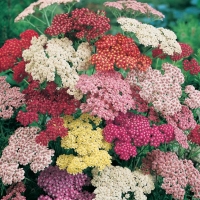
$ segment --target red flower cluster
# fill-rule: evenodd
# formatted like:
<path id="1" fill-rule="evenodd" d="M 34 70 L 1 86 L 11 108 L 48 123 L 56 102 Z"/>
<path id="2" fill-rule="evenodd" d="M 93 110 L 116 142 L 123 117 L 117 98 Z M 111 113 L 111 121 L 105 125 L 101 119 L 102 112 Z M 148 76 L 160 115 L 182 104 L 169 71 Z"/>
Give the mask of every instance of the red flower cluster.
<path id="1" fill-rule="evenodd" d="M 37 112 L 44 114 L 48 113 L 50 115 L 53 117 L 57 117 L 61 114 L 70 115 L 75 112 L 77 107 L 79 107 L 80 103 L 78 100 L 74 99 L 75 98 L 67 93 L 67 89 L 63 88 L 59 90 L 57 90 L 57 85 L 53 82 L 49 82 L 46 87 L 45 89 L 40 89 L 39 82 L 35 81 L 33 81 L 29 86 L 29 87 L 22 92 L 25 94 L 25 97 L 28 111 Z"/>
<path id="2" fill-rule="evenodd" d="M 194 59 L 191 59 L 191 61 L 187 60 L 184 60 L 183 62 L 183 66 L 185 67 L 183 67 L 185 71 L 189 71 L 191 73 L 189 74 L 196 75 L 200 72 L 200 66 L 198 62 Z"/>
<path id="3" fill-rule="evenodd" d="M 141 54 L 139 49 L 135 43 L 132 38 L 129 38 L 121 34 L 118 34 L 114 36 L 112 35 L 108 35 L 104 36 L 95 43 L 95 45 L 97 48 L 97 54 L 94 54 L 91 59 L 92 64 L 96 64 L 96 70 L 106 71 L 109 70 L 114 69 L 114 65 L 115 65 L 119 68 L 128 69 L 126 68 L 133 69 L 137 69 L 141 71 L 146 71 L 149 66 L 151 65 L 152 61 L 148 56 Z"/>
<path id="4" fill-rule="evenodd" d="M 26 31 L 20 34 L 20 40 L 16 39 L 17 38 L 7 40 L 4 44 L 0 49 L 0 72 L 7 70 L 10 68 L 11 68 L 15 67 L 13 66 L 19 61 L 17 60 L 22 58 L 22 51 L 25 49 L 29 48 L 32 37 L 34 36 L 38 37 L 39 36 L 38 33 L 33 30 L 26 30 Z"/>
<path id="5" fill-rule="evenodd" d="M 164 59 L 168 56 L 162 52 L 164 51 L 158 47 L 159 48 L 156 48 L 152 50 L 152 54 L 153 58 L 157 58 Z"/>
<path id="6" fill-rule="evenodd" d="M 13 78 L 16 82 L 20 83 L 27 75 L 28 77 L 28 73 L 26 73 L 25 68 L 25 64 L 26 64 L 23 60 L 18 63 L 18 64 L 14 66 L 13 71 Z"/>
<path id="7" fill-rule="evenodd" d="M 179 42 L 180 47 L 181 45 L 181 50 L 182 50 L 181 54 L 175 53 L 171 56 L 170 55 L 171 60 L 176 61 L 181 60 L 183 58 L 190 56 L 193 52 L 193 50 L 191 46 L 187 44 L 183 43 L 181 43 Z"/>
<path id="8" fill-rule="evenodd" d="M 190 141 L 199 145 L 200 145 L 200 126 L 198 123 L 195 128 L 192 130 L 188 136 L 188 140 L 190 140 Z"/>
<path id="9" fill-rule="evenodd" d="M 189 56 L 193 53 L 193 50 L 190 45 L 184 43 L 180 43 L 179 41 L 179 44 L 181 48 L 182 52 L 180 54 L 176 53 L 175 53 L 171 56 L 170 57 L 171 60 L 175 61 L 182 60 L 180 59 L 185 58 Z M 157 58 L 164 59 L 168 56 L 162 52 L 164 51 L 158 47 L 158 48 L 153 49 L 152 51 L 152 55 L 155 59 L 155 57 Z"/>
<path id="10" fill-rule="evenodd" d="M 35 121 L 37 122 L 38 120 L 38 114 L 35 112 L 24 112 L 20 110 L 18 113 L 16 120 L 22 124 L 24 126 L 26 126 L 30 124 Z"/>
<path id="11" fill-rule="evenodd" d="M 88 42 L 89 41 L 103 35 L 104 33 L 110 29 L 110 23 L 109 25 L 110 19 L 105 16 L 105 12 L 104 11 L 100 11 L 100 12 L 96 14 L 96 13 L 86 8 L 82 8 L 80 9 L 76 9 L 69 14 L 59 14 L 55 16 L 50 27 L 48 27 L 45 31 L 45 33 L 50 35 L 52 36 L 69 33 L 76 36 L 78 38 L 86 38 Z"/>
<path id="12" fill-rule="evenodd" d="M 39 135 L 36 136 L 36 143 L 41 144 L 45 146 L 47 146 L 49 141 L 55 141 L 57 137 L 63 137 L 67 135 L 68 133 L 68 129 L 64 127 L 64 120 L 61 118 L 54 118 L 49 121 L 48 121 L 46 126 L 46 130 L 40 132 Z"/>
<path id="13" fill-rule="evenodd" d="M 166 142 L 167 143 L 173 140 L 174 140 L 174 130 L 172 126 L 168 124 L 164 124 L 159 126 L 154 125 L 151 127 L 147 118 L 141 115 L 136 115 L 132 113 L 123 114 L 121 113 L 120 115 L 116 117 L 114 121 L 108 121 L 106 126 L 103 131 L 104 137 L 106 141 L 110 143 L 114 142 L 115 146 L 114 150 L 120 157 L 120 159 L 127 160 L 131 157 L 137 156 L 136 155 L 136 147 L 143 146 L 144 146 L 150 143 L 151 146 L 157 147 L 162 143 Z"/>

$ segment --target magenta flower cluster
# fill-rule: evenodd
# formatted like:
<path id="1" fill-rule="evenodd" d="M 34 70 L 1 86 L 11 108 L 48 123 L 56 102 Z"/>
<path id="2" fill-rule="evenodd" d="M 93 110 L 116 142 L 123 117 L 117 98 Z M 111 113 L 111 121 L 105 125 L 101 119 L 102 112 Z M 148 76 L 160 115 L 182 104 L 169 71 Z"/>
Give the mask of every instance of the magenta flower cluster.
<path id="1" fill-rule="evenodd" d="M 151 128 L 148 118 L 141 115 L 136 115 L 132 113 L 128 113 L 126 114 L 120 113 L 118 117 L 116 117 L 114 121 L 108 121 L 106 126 L 103 131 L 104 138 L 108 143 L 114 142 L 115 146 L 114 149 L 117 155 L 123 160 L 127 160 L 137 155 L 136 147 L 144 146 L 148 144 L 152 146 L 157 147 L 162 143 L 166 142 L 167 143 L 174 140 L 174 130 L 172 126 L 168 124 L 158 125 L 160 126 L 153 125 Z"/>
<path id="2" fill-rule="evenodd" d="M 14 109 L 16 109 L 23 105 L 25 101 L 24 96 L 25 95 L 20 92 L 20 88 L 16 87 L 13 87 L 11 88 L 9 83 L 6 82 L 6 77 L 0 77 L 0 86 L 1 84 L 0 91 L 0 117 L 4 119 L 8 119 L 11 118 L 14 112 Z"/>
<path id="3" fill-rule="evenodd" d="M 151 170 L 155 171 L 157 175 L 159 175 L 163 177 L 163 182 L 161 186 L 165 191 L 166 189 L 166 194 L 170 194 L 174 197 L 172 198 L 179 200 L 183 200 L 184 198 L 185 193 L 185 189 L 187 185 L 191 186 L 190 190 L 194 193 L 194 197 L 196 198 L 200 198 L 200 173 L 194 166 L 192 161 L 184 159 L 185 160 L 179 160 L 177 155 L 173 152 L 163 152 L 157 149 L 147 154 L 146 158 L 143 159 L 143 162 L 142 167 L 144 171 L 149 172 Z"/>
<path id="4" fill-rule="evenodd" d="M 105 72 L 97 72 L 91 76 L 85 75 L 81 75 L 76 88 L 80 89 L 83 94 L 86 94 L 87 98 L 86 103 L 82 103 L 80 107 L 83 112 L 90 112 L 91 115 L 96 115 L 107 120 L 112 120 L 117 116 L 119 112 L 125 113 L 135 105 L 133 98 L 132 100 L 130 85 L 123 79 L 121 74 L 115 71 L 109 71 Z"/>
<path id="5" fill-rule="evenodd" d="M 76 199 L 85 200 L 90 200 L 94 199 L 95 195 L 86 191 L 83 191 L 82 187 L 90 184 L 90 180 L 88 176 L 85 174 L 81 173 L 74 175 L 70 174 L 65 170 L 61 170 L 56 166 L 50 166 L 41 172 L 38 178 L 38 183 L 39 187 L 43 188 L 43 190 L 48 194 L 46 195 L 42 195 L 37 199 L 40 200 L 78 200 Z"/>

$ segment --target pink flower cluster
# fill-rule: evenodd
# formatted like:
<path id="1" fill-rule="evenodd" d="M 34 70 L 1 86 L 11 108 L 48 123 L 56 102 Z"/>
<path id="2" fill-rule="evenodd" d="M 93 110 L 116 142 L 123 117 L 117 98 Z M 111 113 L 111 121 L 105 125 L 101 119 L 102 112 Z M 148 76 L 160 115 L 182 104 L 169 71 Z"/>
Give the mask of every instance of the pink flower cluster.
<path id="1" fill-rule="evenodd" d="M 68 129 L 64 127 L 64 120 L 61 118 L 54 118 L 50 120 L 49 120 L 46 125 L 46 130 L 40 132 L 36 137 L 36 141 L 37 143 L 42 145 L 47 146 L 49 141 L 56 141 L 57 137 L 63 137 L 67 135 L 68 131 Z"/>
<path id="2" fill-rule="evenodd" d="M 200 92 L 199 90 L 195 90 L 194 86 L 190 85 L 188 85 L 187 87 L 186 85 L 185 92 L 188 94 L 188 98 L 185 99 L 184 104 L 185 104 L 192 109 L 199 108 L 200 106 Z"/>
<path id="3" fill-rule="evenodd" d="M 54 150 L 51 150 L 44 146 L 39 145 L 35 141 L 36 135 L 37 137 L 38 128 L 32 127 L 27 127 L 23 128 L 21 127 L 16 130 L 14 134 L 10 136 L 9 141 L 9 145 L 3 150 L 2 155 L 0 159 L 0 176 L 2 180 L 5 185 L 14 183 L 19 182 L 24 179 L 24 171 L 22 168 L 18 168 L 20 164 L 21 165 L 26 165 L 30 164 L 30 169 L 35 173 L 39 171 L 43 170 L 52 162 L 51 158 L 54 154 Z"/>
<path id="4" fill-rule="evenodd" d="M 64 200 L 62 199 L 69 200 L 78 200 L 76 199 L 85 200 L 90 200 L 94 199 L 94 194 L 90 193 L 86 191 L 83 191 L 82 187 L 90 184 L 90 180 L 87 176 L 86 174 L 80 173 L 75 175 L 69 174 L 68 174 L 66 170 L 61 170 L 56 166 L 50 166 L 41 172 L 38 178 L 38 183 L 39 187 L 43 188 L 43 190 L 49 195 L 47 196 L 42 195 L 37 199 L 40 200 L 48 200 L 52 199 L 57 200 Z"/>
<path id="5" fill-rule="evenodd" d="M 0 88 L 0 117 L 7 119 L 11 118 L 14 112 L 14 109 L 16 109 L 23 105 L 25 101 L 24 94 L 23 95 L 20 91 L 20 88 L 16 87 L 13 87 L 11 88 L 9 83 L 6 82 L 6 77 L 2 77 L 4 76 L 0 77 L 0 83 L 1 87 Z"/>
<path id="6" fill-rule="evenodd" d="M 180 145 L 184 148 L 188 148 L 189 147 L 187 141 L 187 137 L 184 133 L 183 131 L 185 130 L 189 130 L 194 129 L 197 124 L 195 120 L 194 119 L 193 114 L 190 109 L 186 106 L 182 106 L 182 108 L 180 112 L 178 112 L 172 116 L 166 116 L 166 119 L 169 125 L 170 123 L 174 128 L 175 138 Z"/>
<path id="7" fill-rule="evenodd" d="M 124 11 L 130 11 L 134 13 L 132 14 L 139 13 L 144 14 L 148 16 L 150 14 L 157 18 L 163 19 L 164 17 L 164 15 L 160 12 L 156 10 L 150 6 L 146 3 L 137 2 L 136 0 L 119 0 L 115 2 L 106 2 L 103 4 L 107 7 L 115 8 Z"/>
<path id="8" fill-rule="evenodd" d="M 2 197 L 2 199 L 1 200 L 26 200 L 26 197 L 22 196 L 21 193 L 25 192 L 26 189 L 24 184 L 21 182 L 19 182 L 19 183 L 11 185 L 7 190 L 6 193 L 7 195 Z"/>
<path id="9" fill-rule="evenodd" d="M 141 91 L 139 93 L 141 98 L 148 102 L 148 103 L 152 103 L 156 111 L 159 112 L 164 115 L 173 115 L 177 112 L 181 110 L 181 105 L 179 99 L 180 98 L 182 94 L 182 90 L 181 85 L 184 81 L 184 77 L 180 69 L 168 63 L 163 63 L 162 67 L 165 71 L 164 75 L 158 70 L 149 69 L 141 78 L 141 82 L 139 82 L 139 79 L 137 84 L 141 87 Z M 129 77 L 128 81 L 131 82 L 131 80 Z M 133 73 L 132 71 L 129 73 Z M 128 76 L 131 77 L 131 75 Z"/>
<path id="10" fill-rule="evenodd" d="M 194 198 L 200 198 L 200 172 L 193 166 L 193 162 L 190 160 L 179 160 L 177 155 L 173 152 L 163 152 L 159 150 L 155 150 L 153 151 L 148 153 L 146 157 L 146 158 L 143 159 L 142 167 L 143 171 L 150 172 L 150 170 L 152 170 L 156 172 L 156 174 L 161 176 L 164 178 L 161 186 L 165 191 L 166 189 L 166 194 L 171 194 L 174 198 L 178 200 L 182 200 L 184 199 L 185 191 L 186 186 L 189 185 L 191 186 L 191 192 L 194 192 Z"/>
<path id="11" fill-rule="evenodd" d="M 166 142 L 167 143 L 173 140 L 174 138 L 174 131 L 172 126 L 170 125 L 165 124 L 158 126 L 154 125 L 151 127 L 147 118 L 141 115 L 136 115 L 132 113 L 128 113 L 126 114 L 120 113 L 120 115 L 116 117 L 114 121 L 108 121 L 106 126 L 103 131 L 103 134 L 106 141 L 110 143 L 114 142 L 115 146 L 114 149 L 116 153 L 120 156 L 120 159 L 127 160 L 131 157 L 132 157 L 136 156 L 137 152 L 136 151 L 136 147 L 143 146 L 149 144 L 152 146 L 157 147 L 162 143 Z"/>
<path id="12" fill-rule="evenodd" d="M 91 76 L 85 75 L 81 75 L 79 80 L 77 84 L 77 88 L 80 89 L 83 94 L 86 94 L 87 99 L 86 103 L 82 103 L 80 107 L 83 112 L 90 112 L 91 115 L 96 115 L 107 120 L 112 120 L 117 116 L 119 112 L 125 113 L 134 106 L 134 100 L 132 99 L 130 85 L 124 80 L 122 78 L 121 74 L 115 71 L 108 71 L 104 72 L 97 72 Z"/>

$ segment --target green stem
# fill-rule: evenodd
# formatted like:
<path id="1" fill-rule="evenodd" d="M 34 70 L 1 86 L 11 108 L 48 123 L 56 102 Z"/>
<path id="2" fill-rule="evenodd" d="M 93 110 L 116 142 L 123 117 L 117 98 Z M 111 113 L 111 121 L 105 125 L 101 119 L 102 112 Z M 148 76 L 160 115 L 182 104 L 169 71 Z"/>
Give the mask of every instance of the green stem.
<path id="1" fill-rule="evenodd" d="M 28 83 L 26 79 L 23 79 L 23 81 L 29 85 L 29 81 Z"/>
<path id="2" fill-rule="evenodd" d="M 42 23 L 46 25 L 46 23 L 38 18 L 39 17 L 36 17 L 33 15 L 30 16 L 36 19 Z"/>
<path id="3" fill-rule="evenodd" d="M 43 34 L 43 32 L 32 23 L 28 20 L 24 21 L 28 23 L 35 28 L 40 34 Z"/>
<path id="4" fill-rule="evenodd" d="M 45 10 L 44 9 L 44 15 L 48 26 L 49 28 L 50 24 Z"/>

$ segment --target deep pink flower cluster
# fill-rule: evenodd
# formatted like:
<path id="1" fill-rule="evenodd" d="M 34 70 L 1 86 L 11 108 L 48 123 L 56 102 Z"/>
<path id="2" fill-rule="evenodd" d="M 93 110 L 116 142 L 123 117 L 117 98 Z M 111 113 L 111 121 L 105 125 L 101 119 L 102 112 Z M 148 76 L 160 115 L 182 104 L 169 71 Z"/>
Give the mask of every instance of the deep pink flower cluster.
<path id="1" fill-rule="evenodd" d="M 24 192 L 25 192 L 26 189 L 24 184 L 23 182 L 19 182 L 19 183 L 11 185 L 6 191 L 6 196 L 3 196 L 1 200 L 26 200 L 26 197 L 20 194 Z"/>
<path id="2" fill-rule="evenodd" d="M 199 145 L 200 145 L 200 126 L 198 123 L 195 128 L 190 132 L 188 136 L 188 140 L 190 140 L 190 141 Z"/>
<path id="3" fill-rule="evenodd" d="M 118 68 L 129 69 L 137 69 L 141 71 L 145 71 L 148 69 L 152 62 L 151 58 L 143 54 L 141 54 L 139 49 L 133 39 L 118 33 L 115 36 L 111 35 L 106 35 L 99 39 L 95 44 L 95 45 L 97 49 L 97 53 L 92 55 L 91 62 L 93 64 L 95 64 L 95 69 L 101 71 L 106 71 L 114 69 L 115 64 Z"/>
<path id="4" fill-rule="evenodd" d="M 174 130 L 172 126 L 170 125 L 164 124 L 159 126 L 153 125 L 152 127 L 150 126 L 148 118 L 141 115 L 136 115 L 132 113 L 128 113 L 126 114 L 120 113 L 120 115 L 115 118 L 114 121 L 108 121 L 106 127 L 104 128 L 103 133 L 105 140 L 110 143 L 114 142 L 115 146 L 114 149 L 116 153 L 120 156 L 120 159 L 127 160 L 131 157 L 132 157 L 136 156 L 137 152 L 136 151 L 136 147 L 143 146 L 149 144 L 152 146 L 157 147 L 162 143 L 166 142 L 167 143 L 173 140 L 174 140 Z"/>
<path id="5" fill-rule="evenodd" d="M 83 190 L 82 187 L 90 184 L 90 180 L 88 176 L 85 174 L 81 173 L 74 175 L 70 174 L 65 170 L 61 170 L 56 166 L 57 167 L 51 166 L 50 166 L 41 172 L 38 178 L 38 183 L 39 187 L 43 188 L 43 190 L 49 195 L 47 196 L 42 195 L 38 200 L 50 200 L 51 198 L 54 200 L 64 200 L 62 199 L 69 200 L 78 200 L 76 199 L 85 200 L 91 200 L 95 198 L 94 194 L 88 192 Z"/>
<path id="6" fill-rule="evenodd" d="M 178 200 L 182 200 L 184 199 L 185 189 L 187 185 L 191 185 L 191 191 L 194 192 L 194 197 L 196 198 L 200 198 L 200 174 L 198 170 L 193 166 L 193 162 L 190 160 L 179 160 L 177 155 L 173 152 L 163 152 L 159 150 L 155 150 L 153 151 L 148 153 L 146 157 L 146 158 L 143 159 L 142 166 L 143 171 L 150 173 L 150 169 L 156 172 L 156 174 L 161 176 L 164 178 L 161 186 L 165 191 L 166 189 L 166 194 L 171 194 L 174 198 Z"/>
<path id="7" fill-rule="evenodd" d="M 13 87 L 11 88 L 9 83 L 6 82 L 6 77 L 1 76 L 0 79 L 0 86 L 1 84 L 0 91 L 0 117 L 4 119 L 8 119 L 11 118 L 14 112 L 14 110 L 20 107 L 24 104 L 25 101 L 24 94 L 23 95 L 20 91 L 20 88 L 16 87 Z"/>
<path id="8" fill-rule="evenodd" d="M 87 8 L 83 8 L 79 9 L 76 9 L 69 14 L 59 14 L 57 15 L 53 18 L 52 25 L 46 29 L 45 33 L 50 35 L 53 36 L 61 34 L 65 34 L 74 35 L 78 38 L 86 38 L 88 42 L 89 41 L 93 39 L 95 39 L 101 36 L 107 31 L 110 29 L 110 19 L 105 16 L 105 12 L 103 11 L 98 11 L 97 15 L 95 12 L 91 11 Z"/>
<path id="9" fill-rule="evenodd" d="M 38 37 L 38 33 L 33 30 L 27 30 L 20 34 L 20 40 L 16 39 L 17 38 L 6 40 L 6 41 L 2 47 L 0 49 L 0 72 L 8 69 L 13 68 L 18 61 L 19 57 L 21 60 L 22 56 L 22 51 L 25 49 L 29 48 L 32 37 Z"/>
<path id="10" fill-rule="evenodd" d="M 185 71 L 189 71 L 191 73 L 189 74 L 196 75 L 200 72 L 200 64 L 196 61 L 198 60 L 195 60 L 194 58 L 189 61 L 190 60 L 184 60 L 183 63 L 183 67 Z"/>
<path id="11" fill-rule="evenodd" d="M 18 83 L 20 83 L 24 78 L 28 76 L 28 74 L 25 70 L 25 64 L 26 64 L 23 60 L 21 61 L 14 66 L 13 71 L 13 80 L 14 80 Z"/>
<path id="12" fill-rule="evenodd" d="M 51 150 L 44 146 L 39 145 L 35 141 L 36 135 L 37 137 L 38 128 L 34 127 L 28 128 L 30 127 L 21 127 L 16 130 L 14 134 L 10 136 L 9 141 L 9 145 L 4 149 L 2 153 L 2 157 L 0 159 L 0 177 L 1 177 L 4 184 L 10 184 L 22 181 L 24 178 L 24 171 L 22 168 L 18 168 L 20 164 L 21 165 L 26 165 L 30 164 L 30 169 L 35 173 L 39 171 L 43 170 L 52 162 L 51 158 L 54 154 L 54 150 Z"/>
<path id="13" fill-rule="evenodd" d="M 37 121 L 37 117 L 36 116 L 38 113 L 51 115 L 53 117 L 59 117 L 61 113 L 62 114 L 70 115 L 75 112 L 77 107 L 79 107 L 80 103 L 79 101 L 74 99 L 74 97 L 66 93 L 67 89 L 62 89 L 58 90 L 57 85 L 53 82 L 51 82 L 47 83 L 47 85 L 45 89 L 41 89 L 38 81 L 33 81 L 29 84 L 28 88 L 23 91 L 25 95 L 26 103 L 26 108 L 27 112 L 19 112 L 17 118 L 18 121 L 25 126 L 26 126 L 28 122 L 32 123 L 33 121 Z"/>
<path id="14" fill-rule="evenodd" d="M 82 93 L 87 95 L 86 103 L 82 103 L 80 107 L 83 112 L 90 112 L 91 115 L 96 115 L 107 120 L 113 119 L 117 116 L 119 112 L 125 113 L 134 106 L 134 100 L 132 99 L 130 85 L 122 78 L 121 74 L 115 71 L 108 71 L 104 72 L 97 72 L 91 76 L 85 75 L 81 75 L 76 87 L 81 90 Z"/>
<path id="15" fill-rule="evenodd" d="M 63 137 L 67 135 L 68 131 L 68 129 L 64 127 L 64 120 L 61 118 L 54 118 L 50 120 L 49 120 L 46 125 L 46 130 L 40 132 L 36 137 L 36 141 L 37 143 L 42 145 L 47 146 L 49 141 L 56 141 L 57 137 Z"/>

